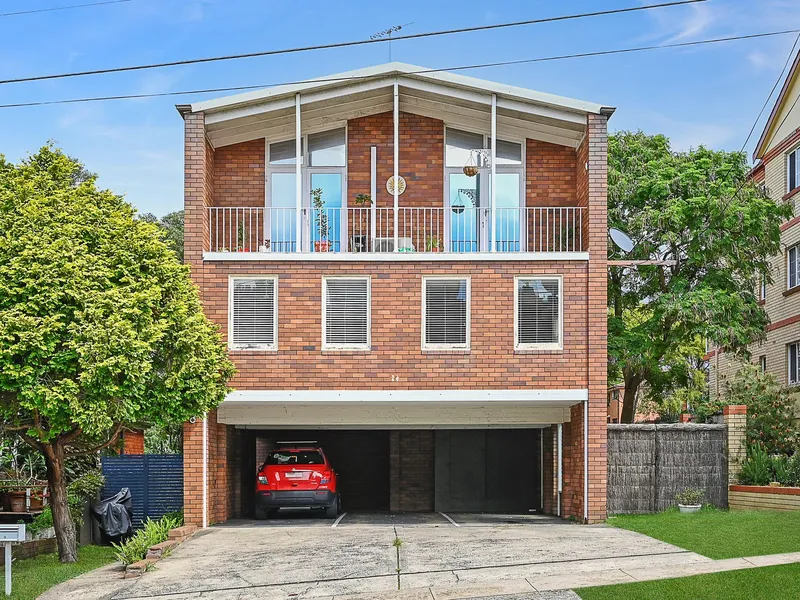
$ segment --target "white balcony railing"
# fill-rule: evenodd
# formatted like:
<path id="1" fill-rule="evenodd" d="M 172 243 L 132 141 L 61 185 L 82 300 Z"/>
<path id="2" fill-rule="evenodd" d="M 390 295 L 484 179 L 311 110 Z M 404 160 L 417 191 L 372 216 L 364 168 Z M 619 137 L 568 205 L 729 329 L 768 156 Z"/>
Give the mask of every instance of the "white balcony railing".
<path id="1" fill-rule="evenodd" d="M 395 238 L 398 252 L 443 252 L 454 253 L 491 252 L 493 243 L 496 252 L 576 252 L 584 250 L 584 230 L 583 207 L 536 207 L 495 209 L 463 207 L 402 207 L 398 209 L 370 207 L 318 209 L 225 207 L 209 207 L 208 212 L 208 247 L 211 252 L 395 252 Z"/>

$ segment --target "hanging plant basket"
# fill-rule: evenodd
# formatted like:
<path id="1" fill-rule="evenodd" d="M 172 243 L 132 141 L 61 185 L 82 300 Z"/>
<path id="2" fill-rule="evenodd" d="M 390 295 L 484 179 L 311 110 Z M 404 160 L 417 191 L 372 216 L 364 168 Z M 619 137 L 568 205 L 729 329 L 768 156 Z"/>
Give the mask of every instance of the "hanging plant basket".
<path id="1" fill-rule="evenodd" d="M 474 153 L 471 151 L 467 162 L 463 169 L 463 173 L 468 177 L 475 177 L 479 172 L 479 168 L 476 163 L 474 156 Z"/>

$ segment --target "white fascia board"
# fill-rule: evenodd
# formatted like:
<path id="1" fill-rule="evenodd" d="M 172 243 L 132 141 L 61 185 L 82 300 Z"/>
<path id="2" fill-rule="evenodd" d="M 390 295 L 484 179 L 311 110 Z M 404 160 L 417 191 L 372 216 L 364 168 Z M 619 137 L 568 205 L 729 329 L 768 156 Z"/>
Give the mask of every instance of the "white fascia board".
<path id="1" fill-rule="evenodd" d="M 244 262 L 285 262 L 289 261 L 334 262 L 421 262 L 429 261 L 438 262 L 472 262 L 495 261 L 501 262 L 514 261 L 575 261 L 586 262 L 590 258 L 588 252 L 515 252 L 503 253 L 499 252 L 449 253 L 398 252 L 394 253 L 334 253 L 309 252 L 289 253 L 265 252 L 203 252 L 203 261 Z"/>
<path id="2" fill-rule="evenodd" d="M 321 77 L 302 83 L 282 85 L 190 104 L 192 112 L 206 112 L 207 122 L 217 122 L 210 120 L 211 113 L 225 111 L 217 118 L 225 120 L 250 114 L 245 109 L 261 112 L 265 110 L 264 103 L 271 103 L 269 110 L 274 110 L 277 104 L 273 104 L 277 99 L 292 98 L 297 94 L 337 87 L 340 94 L 349 94 L 349 80 L 367 78 L 377 80 L 373 82 L 360 82 L 365 85 L 382 85 L 384 80 L 399 76 L 407 84 L 425 80 L 438 86 L 441 94 L 442 88 L 457 88 L 472 98 L 482 95 L 490 96 L 494 94 L 519 100 L 524 104 L 533 104 L 579 115 L 589 113 L 599 114 L 604 109 L 604 105 L 579 100 L 442 71 L 430 72 L 428 68 L 397 62 L 380 65 Z"/>
<path id="3" fill-rule="evenodd" d="M 468 390 L 239 390 L 230 392 L 223 403 L 233 404 L 267 403 L 278 404 L 295 403 L 302 404 L 325 403 L 499 403 L 543 403 L 554 406 L 559 405 L 568 406 L 588 400 L 588 389 Z"/>

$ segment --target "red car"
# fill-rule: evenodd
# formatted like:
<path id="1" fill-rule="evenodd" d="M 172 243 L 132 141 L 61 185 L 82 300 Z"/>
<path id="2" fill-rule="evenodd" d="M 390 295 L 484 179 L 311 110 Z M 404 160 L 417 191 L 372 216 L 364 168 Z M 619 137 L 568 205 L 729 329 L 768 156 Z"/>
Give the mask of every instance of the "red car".
<path id="1" fill-rule="evenodd" d="M 341 501 L 337 488 L 337 475 L 321 448 L 314 442 L 278 442 L 277 448 L 269 453 L 265 462 L 258 471 L 255 498 L 255 513 L 258 520 L 274 515 L 280 508 L 323 509 L 328 519 L 337 517 L 341 509 Z"/>

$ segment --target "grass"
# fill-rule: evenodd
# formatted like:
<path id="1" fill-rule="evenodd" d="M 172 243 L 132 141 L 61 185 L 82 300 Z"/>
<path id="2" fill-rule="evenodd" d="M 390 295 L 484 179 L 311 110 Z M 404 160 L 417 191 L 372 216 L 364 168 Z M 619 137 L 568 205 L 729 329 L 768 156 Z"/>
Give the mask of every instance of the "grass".
<path id="1" fill-rule="evenodd" d="M 641 533 L 713 559 L 721 559 L 800 551 L 800 512 L 754 511 L 727 511 L 707 508 L 696 514 L 681 514 L 675 509 L 656 514 L 618 516 L 607 521 L 609 525 Z"/>
<path id="2" fill-rule="evenodd" d="M 800 598 L 800 563 L 693 576 L 675 579 L 578 589 L 576 593 L 585 600 L 772 600 Z"/>
<path id="3" fill-rule="evenodd" d="M 62 582 L 99 567 L 114 562 L 114 549 L 108 546 L 79 546 L 79 560 L 75 563 L 63 564 L 59 562 L 57 554 L 47 554 L 28 559 L 14 561 L 12 567 L 12 600 L 33 600 L 50 588 Z M 0 586 L 0 598 L 7 598 L 3 594 Z"/>

